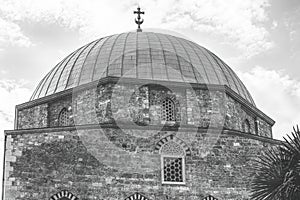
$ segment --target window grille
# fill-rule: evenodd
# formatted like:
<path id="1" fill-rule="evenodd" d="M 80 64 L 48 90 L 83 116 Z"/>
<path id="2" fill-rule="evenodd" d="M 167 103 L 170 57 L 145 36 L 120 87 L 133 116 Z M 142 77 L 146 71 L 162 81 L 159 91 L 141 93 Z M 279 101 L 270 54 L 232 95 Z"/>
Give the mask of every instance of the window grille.
<path id="1" fill-rule="evenodd" d="M 172 122 L 176 121 L 175 112 L 175 105 L 173 101 L 171 99 L 167 98 L 162 102 L 162 109 L 161 113 L 162 117 L 162 120 L 168 122 Z"/>
<path id="2" fill-rule="evenodd" d="M 63 108 L 60 113 L 59 116 L 59 121 L 58 119 L 59 123 L 59 126 L 65 126 L 69 125 L 69 114 L 66 108 Z"/>
<path id="3" fill-rule="evenodd" d="M 161 154 L 162 172 L 162 183 L 169 184 L 184 184 L 185 182 L 185 153 L 181 146 L 178 144 L 172 141 L 170 141 L 163 146 L 161 150 Z"/>
<path id="4" fill-rule="evenodd" d="M 163 169 L 163 181 L 167 183 L 168 182 L 174 183 L 175 182 L 180 183 L 184 182 L 183 173 L 183 158 L 175 157 L 169 157 L 165 156 L 167 157 L 163 157 L 164 168 Z"/>

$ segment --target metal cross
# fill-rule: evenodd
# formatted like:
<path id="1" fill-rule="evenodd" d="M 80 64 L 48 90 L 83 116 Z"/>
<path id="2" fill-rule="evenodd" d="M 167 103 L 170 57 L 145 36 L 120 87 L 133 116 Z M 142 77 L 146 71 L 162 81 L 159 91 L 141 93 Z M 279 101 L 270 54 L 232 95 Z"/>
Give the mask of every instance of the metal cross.
<path id="1" fill-rule="evenodd" d="M 134 14 L 138 14 L 137 17 L 137 19 L 135 19 L 135 22 L 138 26 L 137 32 L 142 32 L 142 28 L 141 30 L 140 26 L 144 21 L 141 17 L 141 16 L 139 15 L 144 14 L 146 13 L 144 11 L 140 11 L 140 7 L 138 7 L 136 12 L 135 10 L 134 13 Z"/>

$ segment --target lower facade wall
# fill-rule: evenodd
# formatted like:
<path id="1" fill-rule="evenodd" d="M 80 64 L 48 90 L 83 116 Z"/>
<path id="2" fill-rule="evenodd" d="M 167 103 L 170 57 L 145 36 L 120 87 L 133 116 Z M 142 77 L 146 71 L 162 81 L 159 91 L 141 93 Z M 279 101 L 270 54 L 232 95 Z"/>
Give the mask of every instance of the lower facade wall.
<path id="1" fill-rule="evenodd" d="M 146 130 L 126 130 L 108 128 L 104 129 L 95 129 L 60 131 L 52 131 L 40 133 L 12 134 L 6 134 L 5 171 L 4 184 L 5 200 L 27 199 L 36 200 L 45 200 L 62 190 L 66 190 L 72 193 L 80 199 L 90 200 L 94 199 L 105 200 L 123 200 L 128 196 L 136 192 L 141 193 L 151 200 L 162 200 L 166 199 L 179 200 L 199 200 L 210 194 L 221 200 L 244 200 L 249 199 L 249 193 L 251 178 L 254 173 L 251 169 L 252 162 L 263 150 L 273 144 L 237 135 L 230 135 L 210 130 L 206 132 L 186 131 L 177 132 Z M 160 140 L 170 135 L 172 135 L 189 147 L 192 155 L 186 156 L 186 185 L 162 185 L 161 180 L 161 164 L 159 151 L 156 147 Z"/>

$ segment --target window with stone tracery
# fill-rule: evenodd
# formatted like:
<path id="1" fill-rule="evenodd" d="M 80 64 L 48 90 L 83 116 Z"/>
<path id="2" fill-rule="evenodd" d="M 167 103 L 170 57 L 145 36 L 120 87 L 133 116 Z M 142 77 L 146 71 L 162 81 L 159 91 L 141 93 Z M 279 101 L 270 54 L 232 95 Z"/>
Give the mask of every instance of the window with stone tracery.
<path id="1" fill-rule="evenodd" d="M 170 141 L 164 145 L 161 150 L 161 163 L 162 183 L 165 184 L 184 184 L 185 182 L 185 153 L 181 146 L 175 142 L 174 141 Z"/>
<path id="2" fill-rule="evenodd" d="M 58 122 L 59 126 L 68 126 L 70 123 L 70 119 L 68 118 L 70 118 L 68 110 L 65 108 L 63 108 L 60 113 L 59 115 Z"/>
<path id="3" fill-rule="evenodd" d="M 175 105 L 173 101 L 169 98 L 167 98 L 162 102 L 162 106 L 161 115 L 162 121 L 169 122 L 174 122 L 176 121 L 175 110 Z"/>

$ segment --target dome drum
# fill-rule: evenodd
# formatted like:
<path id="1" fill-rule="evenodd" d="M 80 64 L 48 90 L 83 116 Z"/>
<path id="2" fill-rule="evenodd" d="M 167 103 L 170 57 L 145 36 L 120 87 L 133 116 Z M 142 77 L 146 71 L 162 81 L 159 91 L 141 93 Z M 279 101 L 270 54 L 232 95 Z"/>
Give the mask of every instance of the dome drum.
<path id="1" fill-rule="evenodd" d="M 254 135 L 261 135 L 267 137 L 272 137 L 271 127 L 275 122 L 240 96 L 227 86 L 198 84 L 194 83 L 187 84 L 182 82 L 158 81 L 131 78 L 107 77 L 97 81 L 86 84 L 55 94 L 25 103 L 21 105 L 17 106 L 17 125 L 18 129 L 29 128 L 32 121 L 38 123 L 34 116 L 30 120 L 30 113 L 35 113 L 31 110 L 37 109 L 43 111 L 37 107 L 44 106 L 45 108 L 43 116 L 47 119 L 41 119 L 42 123 L 44 127 L 55 127 L 59 126 L 58 121 L 59 114 L 63 108 L 72 107 L 70 125 L 98 124 L 103 125 L 120 123 L 141 126 L 148 128 L 165 125 L 172 129 L 180 127 L 197 127 L 202 128 L 215 127 L 215 128 L 224 126 L 225 129 L 243 131 L 242 125 L 244 120 L 249 120 L 251 129 L 250 133 Z M 168 99 L 173 102 L 173 110 L 170 111 L 175 117 L 173 121 L 166 121 L 162 115 L 163 101 Z M 261 131 L 256 130 L 255 123 L 259 119 L 261 122 Z M 240 113 L 244 113 L 241 117 Z"/>

